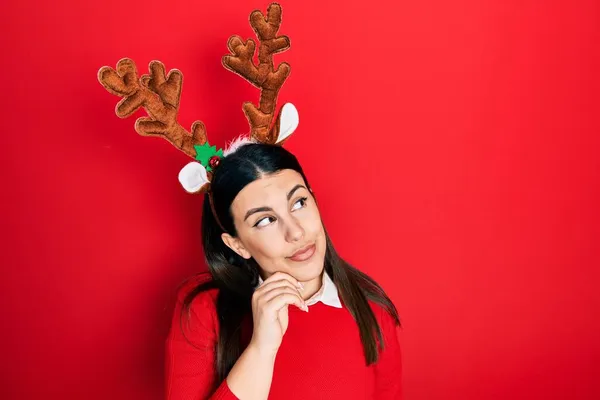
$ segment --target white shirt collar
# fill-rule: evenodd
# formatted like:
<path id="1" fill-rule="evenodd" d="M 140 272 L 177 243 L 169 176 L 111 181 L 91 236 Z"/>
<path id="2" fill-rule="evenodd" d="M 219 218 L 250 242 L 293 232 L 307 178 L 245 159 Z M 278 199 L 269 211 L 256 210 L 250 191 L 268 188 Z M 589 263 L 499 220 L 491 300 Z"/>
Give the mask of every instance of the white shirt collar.
<path id="1" fill-rule="evenodd" d="M 320 289 L 310 298 L 306 302 L 307 306 L 315 305 L 319 301 L 326 305 L 337 308 L 342 308 L 342 306 L 337 288 L 334 283 L 326 272 L 323 273 L 322 285 Z M 263 283 L 262 279 L 259 275 L 259 285 Z"/>

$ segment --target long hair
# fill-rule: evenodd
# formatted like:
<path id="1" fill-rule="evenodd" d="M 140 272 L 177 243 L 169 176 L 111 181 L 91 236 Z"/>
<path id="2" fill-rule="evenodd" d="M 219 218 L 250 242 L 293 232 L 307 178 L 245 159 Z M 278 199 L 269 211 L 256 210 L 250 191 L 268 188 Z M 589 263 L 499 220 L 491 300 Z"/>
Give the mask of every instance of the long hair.
<path id="1" fill-rule="evenodd" d="M 216 376 L 215 385 L 219 385 L 227 376 L 243 350 L 241 340 L 241 326 L 243 318 L 251 312 L 251 299 L 259 277 L 258 265 L 253 258 L 246 260 L 225 245 L 221 238 L 223 232 L 213 214 L 207 193 L 204 199 L 202 221 L 202 239 L 204 252 L 212 280 L 199 284 L 184 297 L 181 316 L 188 315 L 191 303 L 198 294 L 209 289 L 218 288 L 216 308 L 219 325 L 219 333 L 215 363 Z M 309 190 L 309 183 L 296 157 L 281 146 L 251 143 L 243 146 L 222 159 L 213 176 L 211 186 L 214 209 L 221 226 L 234 237 L 236 232 L 230 207 L 237 194 L 247 185 L 263 176 L 286 169 L 294 170 L 301 174 Z M 329 236 L 325 230 L 326 240 L 325 269 L 337 287 L 341 299 L 358 325 L 367 366 L 378 361 L 378 344 L 383 348 L 382 332 L 368 301 L 378 303 L 392 316 L 396 324 L 400 324 L 396 308 L 384 291 L 374 280 L 349 264 L 338 255 Z"/>

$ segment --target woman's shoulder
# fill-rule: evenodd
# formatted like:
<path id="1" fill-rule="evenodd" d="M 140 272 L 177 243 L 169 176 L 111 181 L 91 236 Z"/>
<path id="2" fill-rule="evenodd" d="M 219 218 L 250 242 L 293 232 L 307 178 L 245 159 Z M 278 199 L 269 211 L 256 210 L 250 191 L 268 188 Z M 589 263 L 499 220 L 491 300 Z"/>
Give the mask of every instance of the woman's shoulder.
<path id="1" fill-rule="evenodd" d="M 177 297 L 179 305 L 183 305 L 185 302 L 189 303 L 189 309 L 192 314 L 200 315 L 211 314 L 216 308 L 216 303 L 219 289 L 210 285 L 213 281 L 212 275 L 208 272 L 202 272 L 187 278 L 180 286 L 177 292 Z"/>
<path id="2" fill-rule="evenodd" d="M 210 285 L 213 281 L 212 276 L 208 273 L 200 273 L 186 279 L 177 289 L 177 298 L 168 339 L 170 346 L 175 346 L 182 343 L 191 343 L 196 347 L 212 347 L 217 339 L 218 331 L 218 319 L 216 305 L 218 290 Z"/>
<path id="3" fill-rule="evenodd" d="M 380 329 L 384 343 L 384 346 L 389 346 L 393 349 L 397 347 L 400 327 L 400 323 L 397 311 L 393 303 L 385 305 L 384 304 L 369 300 L 369 303 L 373 311 Z"/>
<path id="4" fill-rule="evenodd" d="M 380 324 L 390 325 L 399 325 L 399 320 L 397 310 L 394 304 L 390 299 L 390 304 L 385 305 L 379 302 L 372 300 L 367 300 L 375 316 Z"/>

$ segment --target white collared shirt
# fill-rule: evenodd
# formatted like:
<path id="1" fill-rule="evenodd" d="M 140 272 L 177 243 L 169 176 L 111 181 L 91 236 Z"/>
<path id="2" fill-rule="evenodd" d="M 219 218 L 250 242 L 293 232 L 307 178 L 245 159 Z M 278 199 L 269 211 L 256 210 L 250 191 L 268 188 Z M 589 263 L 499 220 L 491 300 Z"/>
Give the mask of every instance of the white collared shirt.
<path id="1" fill-rule="evenodd" d="M 321 287 L 312 297 L 305 301 L 307 306 L 315 305 L 319 301 L 326 305 L 337 308 L 343 308 L 339 296 L 338 291 L 334 283 L 326 272 L 324 272 Z M 259 275 L 259 285 L 263 283 L 262 279 Z"/>

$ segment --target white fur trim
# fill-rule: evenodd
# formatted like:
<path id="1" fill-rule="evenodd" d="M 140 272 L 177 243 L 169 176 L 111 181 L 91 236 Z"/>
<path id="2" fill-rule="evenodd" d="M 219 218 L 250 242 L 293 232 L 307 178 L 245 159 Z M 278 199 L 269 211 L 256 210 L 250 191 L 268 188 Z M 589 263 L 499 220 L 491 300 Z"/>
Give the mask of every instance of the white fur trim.
<path id="1" fill-rule="evenodd" d="M 255 140 L 254 140 L 247 135 L 241 135 L 231 141 L 226 147 L 226 148 L 223 152 L 224 157 L 236 151 L 241 147 L 247 144 L 251 143 L 255 143 Z"/>

